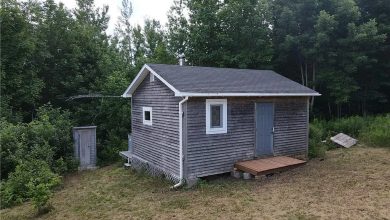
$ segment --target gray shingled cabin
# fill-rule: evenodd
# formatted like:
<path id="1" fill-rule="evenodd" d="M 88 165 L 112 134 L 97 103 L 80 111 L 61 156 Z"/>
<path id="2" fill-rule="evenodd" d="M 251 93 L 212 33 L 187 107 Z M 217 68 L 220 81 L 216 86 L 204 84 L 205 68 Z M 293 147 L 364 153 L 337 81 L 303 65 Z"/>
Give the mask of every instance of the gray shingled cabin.
<path id="1" fill-rule="evenodd" d="M 286 156 L 306 159 L 308 152 L 308 127 L 309 113 L 308 108 L 309 98 L 320 94 L 270 70 L 258 70 L 202 67 L 158 64 L 145 64 L 122 96 L 131 98 L 132 112 L 132 145 L 125 154 L 134 167 L 144 167 L 156 173 L 162 173 L 180 185 L 185 181 L 192 181 L 198 178 L 232 171 L 236 162 L 278 156 Z"/>

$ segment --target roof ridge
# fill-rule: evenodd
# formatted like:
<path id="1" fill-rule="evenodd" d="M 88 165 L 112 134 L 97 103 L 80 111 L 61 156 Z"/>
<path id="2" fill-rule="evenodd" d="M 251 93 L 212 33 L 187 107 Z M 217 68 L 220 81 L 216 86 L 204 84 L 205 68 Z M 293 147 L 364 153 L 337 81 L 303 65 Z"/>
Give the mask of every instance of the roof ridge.
<path id="1" fill-rule="evenodd" d="M 163 65 L 168 66 L 184 68 L 183 67 L 200 68 L 212 68 L 223 69 L 240 70 L 257 71 L 271 71 L 277 73 L 272 69 L 257 69 L 241 68 L 223 67 L 204 66 L 200 66 L 186 65 L 181 66 L 176 64 L 168 64 L 150 63 L 145 64 L 149 66 L 152 65 Z"/>

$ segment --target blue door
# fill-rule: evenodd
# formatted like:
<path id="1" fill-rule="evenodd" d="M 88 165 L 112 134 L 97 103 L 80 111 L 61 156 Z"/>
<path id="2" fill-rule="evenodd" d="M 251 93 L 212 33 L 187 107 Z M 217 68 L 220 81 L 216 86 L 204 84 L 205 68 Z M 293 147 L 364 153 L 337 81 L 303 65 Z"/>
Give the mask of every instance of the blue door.
<path id="1" fill-rule="evenodd" d="M 273 137 L 274 117 L 274 107 L 273 103 L 256 103 L 256 156 L 262 156 L 273 155 Z"/>

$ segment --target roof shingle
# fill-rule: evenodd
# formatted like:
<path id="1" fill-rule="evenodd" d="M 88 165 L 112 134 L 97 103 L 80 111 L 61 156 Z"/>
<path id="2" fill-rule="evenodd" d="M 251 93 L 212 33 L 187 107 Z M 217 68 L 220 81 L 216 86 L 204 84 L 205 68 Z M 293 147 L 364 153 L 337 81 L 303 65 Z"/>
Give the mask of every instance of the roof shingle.
<path id="1" fill-rule="evenodd" d="M 172 65 L 160 64 L 146 64 L 166 81 L 176 89 L 182 93 L 269 93 L 276 94 L 280 93 L 287 94 L 309 94 L 307 95 L 319 94 L 315 91 L 304 86 L 283 76 L 278 74 L 271 70 L 258 70 L 244 69 L 222 68 L 209 67 L 187 66 Z"/>

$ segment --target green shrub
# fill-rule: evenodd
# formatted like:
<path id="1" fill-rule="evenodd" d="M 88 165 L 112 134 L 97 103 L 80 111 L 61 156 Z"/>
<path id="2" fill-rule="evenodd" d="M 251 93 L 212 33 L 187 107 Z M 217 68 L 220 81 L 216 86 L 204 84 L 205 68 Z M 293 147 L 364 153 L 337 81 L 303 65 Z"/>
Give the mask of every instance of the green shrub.
<path id="1" fill-rule="evenodd" d="M 39 160 L 33 160 L 29 161 L 24 161 L 17 165 L 15 171 L 10 174 L 6 182 L 2 182 L 1 187 L 0 196 L 1 194 L 1 208 L 9 207 L 27 200 L 27 199 L 32 198 L 34 204 L 39 210 L 43 208 L 46 204 L 51 194 L 51 189 L 60 184 L 60 177 L 56 174 L 51 171 L 49 165 L 45 161 Z"/>
<path id="2" fill-rule="evenodd" d="M 42 106 L 38 110 L 37 119 L 30 123 L 32 125 L 29 130 L 30 134 L 29 137 L 35 142 L 42 144 L 42 142 L 46 142 L 52 147 L 53 153 L 53 160 L 48 164 L 54 169 L 59 171 L 68 172 L 76 170 L 77 168 L 73 159 L 73 142 L 71 132 L 72 127 L 74 123 L 70 118 L 70 113 L 67 111 L 61 110 L 61 108 L 53 108 L 50 104 Z M 60 164 L 64 167 L 56 167 L 59 163 L 54 162 L 62 158 L 65 164 Z"/>
<path id="3" fill-rule="evenodd" d="M 121 157 L 119 156 L 119 152 L 122 151 L 126 151 L 128 148 L 128 143 L 126 139 L 122 139 L 118 136 L 115 134 L 109 133 L 108 138 L 109 139 L 104 142 L 104 144 L 99 144 L 97 145 L 98 155 L 98 165 L 102 165 L 101 166 L 109 164 L 119 160 Z"/>
<path id="4" fill-rule="evenodd" d="M 361 130 L 368 125 L 372 119 L 369 117 L 352 116 L 350 117 L 342 118 L 330 121 L 327 124 L 327 128 L 329 132 L 329 135 L 332 136 L 338 133 L 344 133 L 350 136 L 357 138 Z"/>
<path id="5" fill-rule="evenodd" d="M 1 172 L 1 179 L 5 179 L 9 176 L 7 175 L 14 170 L 18 163 L 18 161 L 15 155 L 17 150 L 21 148 L 26 144 L 25 131 L 26 130 L 24 126 L 20 124 L 13 125 L 13 124 L 7 122 L 2 120 L 0 123 L 0 150 Z"/>
<path id="6" fill-rule="evenodd" d="M 364 128 L 362 130 L 359 136 L 359 139 L 363 142 L 369 146 L 380 147 L 390 147 L 390 114 L 389 114 L 385 116 L 378 116 L 373 119 L 372 119 L 370 124 Z"/>
<path id="7" fill-rule="evenodd" d="M 73 123 L 70 119 L 69 112 L 54 108 L 49 105 L 46 105 L 38 109 L 38 117 L 30 123 L 26 123 L 12 124 L 4 121 L 0 121 L 0 152 L 2 165 L 1 170 L 1 179 L 6 179 L 9 173 L 14 171 L 19 161 L 31 159 L 42 160 L 49 164 L 55 172 L 60 174 L 77 169 L 73 157 L 73 142 L 71 136 L 71 128 Z"/>
<path id="8" fill-rule="evenodd" d="M 308 154 L 309 158 L 318 158 L 316 157 L 323 158 L 325 155 L 326 151 L 328 148 L 329 147 L 325 144 L 318 142 L 312 141 L 314 140 L 309 140 L 309 147 Z"/>
<path id="9" fill-rule="evenodd" d="M 334 148 L 336 145 L 329 141 L 329 138 L 334 135 L 341 132 L 358 139 L 361 142 L 369 146 L 390 147 L 390 114 L 383 116 L 375 116 L 363 117 L 355 116 L 328 121 L 320 120 L 313 120 L 310 124 L 309 154 L 309 157 L 322 157 L 328 149 Z M 322 142 L 324 140 L 328 140 L 326 143 Z"/>
<path id="10" fill-rule="evenodd" d="M 48 206 L 48 202 L 51 196 L 52 196 L 52 192 L 51 190 L 56 186 L 60 184 L 60 177 L 55 174 L 50 172 L 50 168 L 49 170 L 48 167 L 44 171 L 43 176 L 44 174 L 44 179 L 40 179 L 36 178 L 27 183 L 28 191 L 29 198 L 31 198 L 34 205 L 38 211 L 38 214 L 42 214 L 46 212 L 50 211 L 51 206 Z"/>
<path id="11" fill-rule="evenodd" d="M 60 183 L 59 175 L 76 169 L 78 164 L 73 157 L 73 143 L 71 137 L 71 128 L 73 123 L 70 119 L 69 113 L 60 109 L 52 108 L 49 104 L 38 109 L 38 117 L 29 123 L 12 124 L 4 121 L 0 121 L 0 142 L 1 146 L 0 151 L 2 165 L 1 170 L 1 176 L 2 180 L 0 193 L 1 197 L 1 208 L 9 207 L 27 200 L 31 199 L 38 210 L 41 213 L 47 210 L 46 204 L 51 194 L 51 189 Z"/>
<path id="12" fill-rule="evenodd" d="M 326 139 L 326 132 L 325 127 L 323 122 L 316 120 L 310 124 L 309 129 L 310 129 L 309 134 L 309 151 L 308 153 L 310 158 L 320 157 L 324 157 L 327 149 L 327 147 L 322 141 Z"/>

